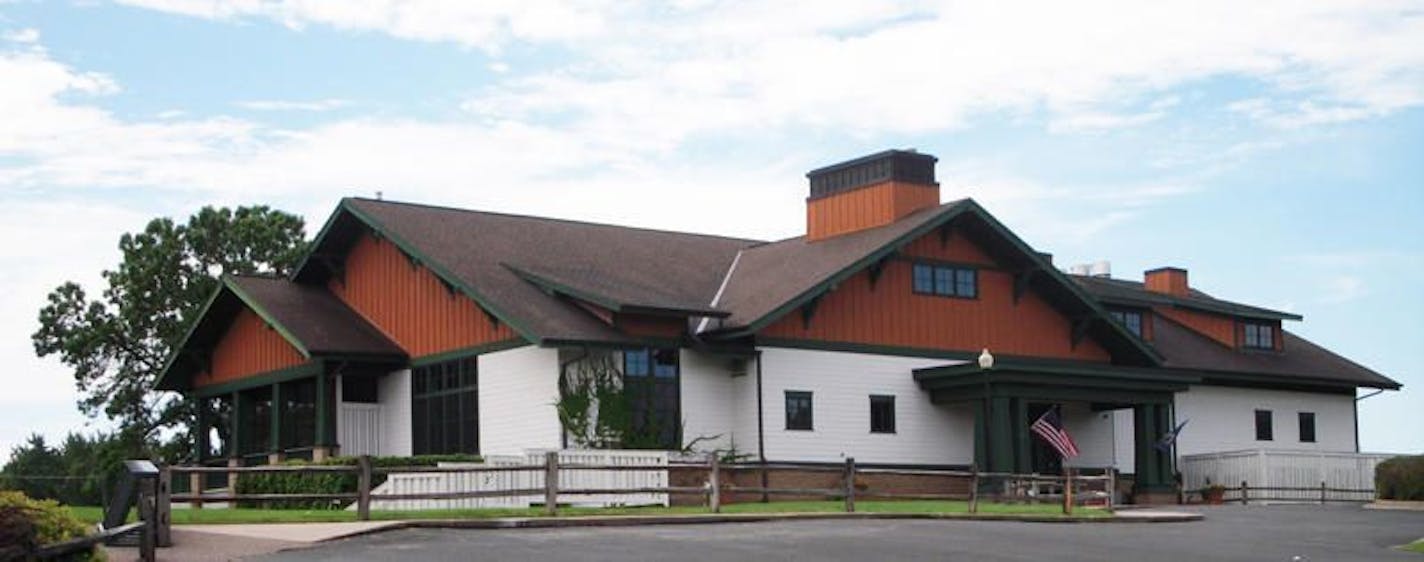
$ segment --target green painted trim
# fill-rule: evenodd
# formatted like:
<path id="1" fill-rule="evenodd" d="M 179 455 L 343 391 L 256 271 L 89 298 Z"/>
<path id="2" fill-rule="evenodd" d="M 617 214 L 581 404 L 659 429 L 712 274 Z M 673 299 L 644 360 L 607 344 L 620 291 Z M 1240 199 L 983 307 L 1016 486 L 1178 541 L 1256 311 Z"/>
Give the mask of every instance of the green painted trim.
<path id="1" fill-rule="evenodd" d="M 343 199 L 328 217 L 323 226 L 313 239 L 303 257 L 289 275 L 289 280 L 295 281 L 300 273 L 305 269 L 320 246 L 320 242 L 326 238 L 338 220 L 341 215 L 341 211 L 346 199 Z"/>
<path id="2" fill-rule="evenodd" d="M 1183 385 L 1201 382 L 1201 377 L 1184 374 L 1094 364 L 1068 365 L 1041 363 L 1016 362 L 1005 364 L 996 364 L 994 368 L 986 371 L 975 364 L 967 364 L 917 369 L 912 371 L 914 379 L 922 384 L 973 377 L 977 380 L 987 372 L 994 378 L 1010 377 L 1024 379 L 1049 375 L 1063 375 L 1115 381 L 1155 384 L 1166 384 Z M 1065 380 L 1060 377 L 1053 377 L 1047 380 Z"/>
<path id="3" fill-rule="evenodd" d="M 907 347 L 818 340 L 779 338 L 767 338 L 757 337 L 754 342 L 755 347 L 770 347 L 883 355 L 932 358 L 972 361 L 977 358 L 978 352 L 945 350 L 941 349 Z"/>
<path id="4" fill-rule="evenodd" d="M 638 337 L 618 342 L 560 338 L 549 338 L 541 339 L 538 344 L 541 347 L 582 347 L 604 349 L 619 349 L 660 348 L 694 348 L 693 342 L 679 338 L 645 337 Z"/>
<path id="5" fill-rule="evenodd" d="M 176 341 L 176 345 L 171 346 L 169 355 L 154 386 L 154 390 L 183 390 L 182 388 L 172 385 L 169 379 L 174 365 L 182 355 L 183 351 L 210 309 L 225 289 L 225 284 L 220 281 L 218 285 L 202 306 L 183 336 Z"/>
<path id="6" fill-rule="evenodd" d="M 1071 401 L 1092 402 L 1107 402 L 1121 404 L 1165 404 L 1173 401 L 1174 391 L 1131 390 L 1098 388 L 1061 387 L 1038 385 L 1003 383 L 994 385 L 990 392 L 992 397 L 1014 397 L 1032 401 L 1053 402 Z M 946 404 L 982 401 L 984 396 L 983 390 L 974 386 L 960 387 L 929 390 L 932 404 Z"/>
<path id="7" fill-rule="evenodd" d="M 304 358 L 310 359 L 312 354 L 305 344 L 298 339 L 288 328 L 283 325 L 253 297 L 241 289 L 231 276 L 224 275 L 221 282 L 226 287 L 270 326 L 271 326 L 302 354 Z"/>
<path id="8" fill-rule="evenodd" d="M 269 433 L 269 451 L 279 453 L 283 451 L 282 432 L 282 420 L 285 415 L 282 388 L 282 384 L 274 382 L 271 386 L 271 401 L 269 421 L 270 426 Z"/>
<path id="9" fill-rule="evenodd" d="M 328 446 L 335 445 L 333 416 L 335 412 L 333 401 L 333 390 L 330 385 L 329 376 L 323 366 L 316 375 L 316 385 L 315 410 L 316 416 L 315 425 L 316 435 L 314 446 Z"/>
<path id="10" fill-rule="evenodd" d="M 513 329 L 528 341 L 539 341 L 537 335 L 520 323 L 513 321 L 511 316 L 495 306 L 477 290 L 453 274 L 437 261 L 429 258 L 414 245 L 392 232 L 379 221 L 354 206 L 351 198 L 342 198 L 339 209 L 349 213 L 375 231 L 382 237 L 394 244 L 408 255 L 412 256 L 446 282 L 455 287 L 479 304 L 485 311 Z"/>
<path id="11" fill-rule="evenodd" d="M 409 363 L 410 367 L 417 367 L 449 361 L 527 346 L 532 344 L 525 340 L 516 338 L 443 352 L 423 356 L 411 359 Z"/>
<path id="12" fill-rule="evenodd" d="M 321 371 L 321 361 L 310 361 L 301 365 L 252 375 L 233 381 L 198 388 L 189 392 L 190 396 L 204 398 L 221 395 L 278 383 L 309 377 L 314 375 Z"/>

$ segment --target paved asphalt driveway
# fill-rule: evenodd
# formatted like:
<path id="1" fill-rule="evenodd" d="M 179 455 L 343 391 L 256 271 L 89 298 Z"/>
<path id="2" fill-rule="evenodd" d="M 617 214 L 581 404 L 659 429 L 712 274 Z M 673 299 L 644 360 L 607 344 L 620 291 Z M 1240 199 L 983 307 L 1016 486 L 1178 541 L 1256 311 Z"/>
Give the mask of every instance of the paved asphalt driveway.
<path id="1" fill-rule="evenodd" d="M 479 530 L 410 529 L 345 540 L 310 549 L 283 552 L 257 560 L 309 561 L 542 560 L 617 561 L 637 560 L 720 561 L 751 562 L 765 560 L 979 560 L 1029 561 L 1060 560 L 1149 560 L 1155 562 L 1182 560 L 1424 560 L 1424 556 L 1389 548 L 1424 537 L 1424 512 L 1369 511 L 1356 506 L 1232 506 L 1203 509 L 1205 522 L 1137 524 L 1055 524 L 975 521 L 883 520 L 810 521 L 605 528 Z"/>

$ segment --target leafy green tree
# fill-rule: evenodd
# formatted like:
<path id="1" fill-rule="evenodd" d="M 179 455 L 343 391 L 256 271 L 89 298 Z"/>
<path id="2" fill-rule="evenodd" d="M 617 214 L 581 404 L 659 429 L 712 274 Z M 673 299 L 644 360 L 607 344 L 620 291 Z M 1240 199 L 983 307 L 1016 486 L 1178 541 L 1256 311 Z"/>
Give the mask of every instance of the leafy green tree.
<path id="1" fill-rule="evenodd" d="M 54 477 L 64 476 L 64 461 L 59 451 L 49 446 L 41 434 L 31 434 L 25 443 L 12 448 L 10 459 L 0 471 L 0 488 L 22 491 L 31 498 L 56 498 L 63 485 L 63 481 Z"/>
<path id="2" fill-rule="evenodd" d="M 264 206 L 253 206 L 234 209 L 205 207 L 181 225 L 168 217 L 151 220 L 142 232 L 125 234 L 120 238 L 121 264 L 102 274 L 107 285 L 98 298 L 91 299 L 81 285 L 67 281 L 49 294 L 47 303 L 39 312 L 40 327 L 31 337 L 39 357 L 55 355 L 71 369 L 80 396 L 79 409 L 93 418 L 102 414 L 117 423 L 121 432 L 142 443 L 152 443 L 161 438 L 171 439 L 163 451 L 173 455 L 176 443 L 186 442 L 193 411 L 191 403 L 151 390 L 168 357 L 224 274 L 288 274 L 307 250 L 303 218 Z"/>

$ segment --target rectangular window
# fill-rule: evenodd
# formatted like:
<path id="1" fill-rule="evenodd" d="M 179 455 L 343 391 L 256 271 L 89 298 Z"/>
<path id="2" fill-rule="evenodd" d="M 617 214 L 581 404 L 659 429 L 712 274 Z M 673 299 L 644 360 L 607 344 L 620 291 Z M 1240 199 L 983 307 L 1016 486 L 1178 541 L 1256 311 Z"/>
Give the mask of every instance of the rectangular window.
<path id="1" fill-rule="evenodd" d="M 1243 347 L 1255 349 L 1264 349 L 1271 350 L 1275 349 L 1275 330 L 1273 326 L 1266 324 L 1247 323 L 1243 325 Z"/>
<path id="2" fill-rule="evenodd" d="M 895 397 L 887 395 L 871 395 L 869 399 L 870 403 L 870 432 L 875 433 L 895 433 Z"/>
<path id="3" fill-rule="evenodd" d="M 341 377 L 342 394 L 341 398 L 343 402 L 354 403 L 378 403 L 377 379 L 373 376 L 345 375 Z"/>
<path id="4" fill-rule="evenodd" d="M 643 349 L 623 351 L 624 395 L 628 401 L 631 434 L 624 436 L 624 447 L 635 449 L 678 449 L 681 441 L 679 350 L 675 348 L 657 349 Z"/>
<path id="5" fill-rule="evenodd" d="M 1273 433 L 1272 412 L 1269 410 L 1255 410 L 1255 422 L 1256 440 L 1261 441 L 1269 441 L 1273 440 Z"/>
<path id="6" fill-rule="evenodd" d="M 1298 418 L 1299 438 L 1300 442 L 1312 443 L 1316 442 L 1315 418 L 1315 414 L 1311 412 L 1298 412 Z"/>
<path id="7" fill-rule="evenodd" d="M 1137 311 L 1116 310 L 1112 310 L 1108 313 L 1126 328 L 1130 332 L 1139 337 L 1142 337 L 1143 316 L 1141 312 Z"/>
<path id="8" fill-rule="evenodd" d="M 934 275 L 932 266 L 921 264 L 914 264 L 912 269 L 913 273 L 913 292 L 921 294 L 934 294 Z"/>
<path id="9" fill-rule="evenodd" d="M 797 391 L 785 391 L 786 430 L 813 430 L 813 404 L 811 392 Z"/>
<path id="10" fill-rule="evenodd" d="M 977 298 L 977 270 L 972 268 L 923 264 L 918 262 L 912 266 L 912 288 L 914 293 L 963 298 Z"/>
<path id="11" fill-rule="evenodd" d="M 457 360 L 416 367 L 411 370 L 412 384 L 412 435 L 413 454 L 478 454 L 478 379 L 477 358 L 471 357 Z"/>

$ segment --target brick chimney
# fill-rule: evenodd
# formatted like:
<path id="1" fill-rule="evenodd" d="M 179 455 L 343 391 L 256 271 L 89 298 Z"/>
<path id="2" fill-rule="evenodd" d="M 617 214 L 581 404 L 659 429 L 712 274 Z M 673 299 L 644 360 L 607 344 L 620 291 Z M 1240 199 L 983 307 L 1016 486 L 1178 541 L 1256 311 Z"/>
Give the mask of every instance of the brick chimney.
<path id="1" fill-rule="evenodd" d="M 1184 297 L 1189 295 L 1188 270 L 1174 267 L 1163 267 L 1146 271 L 1144 275 L 1146 288 L 1150 291 Z"/>
<path id="2" fill-rule="evenodd" d="M 890 150 L 814 170 L 807 174 L 810 184 L 810 195 L 807 200 L 807 240 L 814 241 L 892 223 L 920 209 L 937 206 L 940 201 L 939 184 L 935 181 L 934 168 L 937 157 L 912 151 Z"/>

